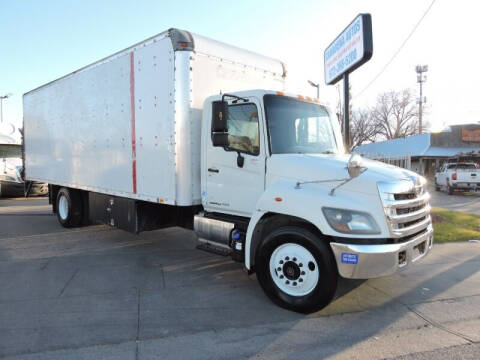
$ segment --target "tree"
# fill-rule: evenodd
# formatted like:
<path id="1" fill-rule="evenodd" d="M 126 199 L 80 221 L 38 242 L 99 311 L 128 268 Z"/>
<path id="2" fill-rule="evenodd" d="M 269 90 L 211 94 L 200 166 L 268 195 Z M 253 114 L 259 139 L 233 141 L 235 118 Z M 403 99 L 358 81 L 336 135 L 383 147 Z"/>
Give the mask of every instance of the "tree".
<path id="1" fill-rule="evenodd" d="M 349 106 L 350 130 L 350 150 L 351 150 L 364 143 L 374 141 L 377 135 L 378 130 L 374 122 L 369 109 L 358 109 L 354 110 L 350 101 Z M 340 92 L 340 88 L 337 84 L 338 100 L 336 111 L 337 117 L 342 131 L 342 135 L 344 135 L 344 122 L 342 98 Z M 349 91 L 351 98 L 351 88 L 350 86 Z"/>
<path id="2" fill-rule="evenodd" d="M 418 117 L 418 108 L 415 97 L 409 89 L 405 89 L 401 91 L 391 91 L 383 93 L 378 96 L 376 105 L 371 110 L 371 114 L 376 130 L 380 136 L 386 138 L 387 140 L 417 134 L 419 130 Z"/>
<path id="3" fill-rule="evenodd" d="M 350 118 L 350 136 L 351 150 L 361 145 L 366 142 L 373 142 L 377 137 L 379 129 L 372 116 L 372 112 L 367 109 L 359 109 L 352 112 Z"/>

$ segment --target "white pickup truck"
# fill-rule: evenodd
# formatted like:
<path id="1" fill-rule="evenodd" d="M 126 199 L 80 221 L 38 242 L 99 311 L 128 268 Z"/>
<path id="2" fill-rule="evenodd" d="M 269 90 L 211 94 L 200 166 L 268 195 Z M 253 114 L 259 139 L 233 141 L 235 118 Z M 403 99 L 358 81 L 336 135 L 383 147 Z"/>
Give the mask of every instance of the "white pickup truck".
<path id="1" fill-rule="evenodd" d="M 24 138 L 26 178 L 50 183 L 50 201 L 60 223 L 67 228 L 100 222 L 136 233 L 171 226 L 181 226 L 195 231 L 203 249 L 229 254 L 256 275 L 264 291 L 277 305 L 300 312 L 311 312 L 326 306 L 335 294 L 338 276 L 361 279 L 390 275 L 415 263 L 428 254 L 434 242 L 426 180 L 413 172 L 345 153 L 338 122 L 329 110 L 315 99 L 283 92 L 286 71 L 282 62 L 181 30 L 172 29 L 43 86 L 24 95 Z"/>
<path id="2" fill-rule="evenodd" d="M 475 163 L 461 162 L 457 162 L 453 163 L 446 163 L 435 173 L 435 187 L 437 191 L 444 189 L 451 195 L 453 194 L 455 190 L 464 191 L 476 191 L 480 190 L 480 169 L 478 169 Z"/>

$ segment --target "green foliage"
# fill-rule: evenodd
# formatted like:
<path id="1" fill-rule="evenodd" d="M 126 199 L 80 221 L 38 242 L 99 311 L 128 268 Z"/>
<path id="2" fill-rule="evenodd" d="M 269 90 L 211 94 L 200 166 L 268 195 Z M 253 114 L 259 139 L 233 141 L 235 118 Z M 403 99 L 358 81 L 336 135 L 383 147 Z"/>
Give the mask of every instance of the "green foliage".
<path id="1" fill-rule="evenodd" d="M 431 214 L 432 214 L 434 225 L 434 241 L 437 243 L 459 241 L 464 241 L 472 239 L 480 239 L 480 215 L 466 213 L 462 212 L 452 211 L 441 208 L 432 208 Z"/>

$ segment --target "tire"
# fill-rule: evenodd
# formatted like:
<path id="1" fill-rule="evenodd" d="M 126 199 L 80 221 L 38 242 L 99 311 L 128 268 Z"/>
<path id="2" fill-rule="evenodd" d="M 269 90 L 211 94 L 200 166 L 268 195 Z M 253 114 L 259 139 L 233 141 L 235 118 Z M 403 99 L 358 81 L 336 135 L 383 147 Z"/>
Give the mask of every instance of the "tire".
<path id="1" fill-rule="evenodd" d="M 82 218 L 82 203 L 80 193 L 76 190 L 62 187 L 58 192 L 56 200 L 56 208 L 57 218 L 59 222 L 63 227 L 68 228 L 76 227 L 80 225 Z"/>
<path id="2" fill-rule="evenodd" d="M 325 241 L 309 230 L 299 226 L 285 226 L 277 229 L 268 234 L 258 248 L 256 254 L 256 266 L 257 278 L 266 295 L 276 304 L 280 307 L 302 313 L 309 313 L 317 311 L 328 305 L 334 297 L 337 288 L 338 272 L 333 254 Z"/>
<path id="3" fill-rule="evenodd" d="M 451 187 L 448 183 L 447 185 L 447 189 L 448 195 L 452 195 L 454 194 L 454 190 L 453 187 Z"/>

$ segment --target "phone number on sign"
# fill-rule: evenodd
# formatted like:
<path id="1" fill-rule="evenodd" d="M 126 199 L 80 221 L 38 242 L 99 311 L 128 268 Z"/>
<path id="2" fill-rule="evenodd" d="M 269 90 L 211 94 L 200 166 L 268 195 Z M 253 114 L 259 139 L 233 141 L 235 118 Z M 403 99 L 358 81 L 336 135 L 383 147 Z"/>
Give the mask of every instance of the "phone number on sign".
<path id="1" fill-rule="evenodd" d="M 346 56 L 338 61 L 335 66 L 332 67 L 329 71 L 329 77 L 332 79 L 342 72 L 357 60 L 357 49 L 353 49 L 353 50 L 349 52 Z"/>

